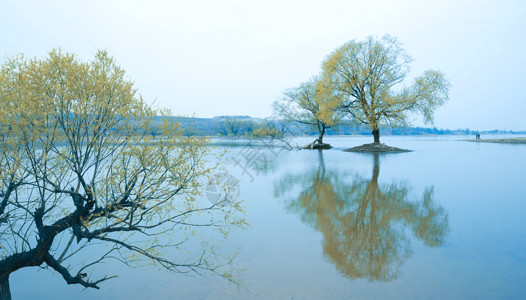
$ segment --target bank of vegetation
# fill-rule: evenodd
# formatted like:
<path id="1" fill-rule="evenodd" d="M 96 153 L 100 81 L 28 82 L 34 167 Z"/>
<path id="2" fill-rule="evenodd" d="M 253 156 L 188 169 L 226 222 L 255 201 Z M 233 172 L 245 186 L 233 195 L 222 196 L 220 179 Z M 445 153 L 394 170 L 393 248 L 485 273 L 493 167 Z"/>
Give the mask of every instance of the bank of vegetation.
<path id="1" fill-rule="evenodd" d="M 252 138 L 280 136 L 284 135 L 297 136 L 316 136 L 320 133 L 311 126 L 281 119 L 274 118 L 270 119 L 252 118 L 248 116 L 219 116 L 212 118 L 178 117 L 156 117 L 147 130 L 152 137 L 159 136 L 162 131 L 162 123 L 165 118 L 169 119 L 173 122 L 181 124 L 181 129 L 186 136 L 201 136 L 231 138 Z M 526 131 L 519 131 L 501 130 L 497 129 L 482 131 L 467 128 L 459 129 L 448 129 L 433 127 L 391 127 L 387 126 L 382 131 L 384 136 L 425 135 L 470 135 L 474 136 L 478 133 L 483 136 L 487 135 L 506 134 L 526 134 Z M 345 136 L 370 135 L 371 131 L 369 127 L 352 121 L 343 121 L 336 125 L 326 130 L 325 136 Z"/>

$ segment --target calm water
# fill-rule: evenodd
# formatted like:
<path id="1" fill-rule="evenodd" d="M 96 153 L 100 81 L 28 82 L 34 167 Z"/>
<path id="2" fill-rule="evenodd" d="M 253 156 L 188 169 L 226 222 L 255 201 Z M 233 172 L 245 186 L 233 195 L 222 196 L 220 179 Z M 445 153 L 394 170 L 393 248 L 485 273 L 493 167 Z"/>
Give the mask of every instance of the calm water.
<path id="1" fill-rule="evenodd" d="M 55 273 L 45 270 L 27 269 L 16 272 L 10 277 L 13 299 L 307 299 L 526 299 L 526 145 L 480 144 L 459 141 L 462 137 L 450 137 L 382 137 L 382 141 L 389 145 L 415 150 L 408 153 L 376 155 L 342 152 L 345 148 L 371 142 L 372 137 L 326 138 L 336 148 L 325 151 L 285 151 L 237 147 L 228 148 L 228 156 L 237 160 L 240 165 L 231 165 L 230 172 L 240 180 L 241 196 L 247 209 L 247 219 L 251 226 L 230 236 L 227 247 L 240 252 L 237 265 L 241 270 L 245 288 L 238 288 L 217 277 L 187 277 L 147 267 L 131 269 L 117 264 L 101 266 L 113 274 L 119 274 L 119 278 L 103 283 L 100 290 L 83 290 L 77 286 L 69 286 Z M 299 144 L 307 144 L 311 139 L 302 139 Z"/>

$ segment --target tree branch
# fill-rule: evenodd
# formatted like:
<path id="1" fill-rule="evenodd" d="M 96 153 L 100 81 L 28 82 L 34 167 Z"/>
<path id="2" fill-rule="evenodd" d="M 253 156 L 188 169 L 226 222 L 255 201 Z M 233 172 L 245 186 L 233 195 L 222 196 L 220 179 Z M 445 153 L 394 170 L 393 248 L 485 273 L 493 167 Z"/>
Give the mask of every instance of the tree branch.
<path id="1" fill-rule="evenodd" d="M 48 254 L 45 260 L 46 264 L 62 275 L 65 281 L 69 284 L 79 284 L 87 288 L 92 288 L 99 289 L 98 284 L 102 282 L 116 277 L 116 276 L 105 277 L 96 281 L 92 282 L 85 280 L 88 274 L 84 273 L 80 273 L 81 271 L 76 275 L 74 276 L 71 275 L 67 268 L 63 267 L 52 255 Z"/>

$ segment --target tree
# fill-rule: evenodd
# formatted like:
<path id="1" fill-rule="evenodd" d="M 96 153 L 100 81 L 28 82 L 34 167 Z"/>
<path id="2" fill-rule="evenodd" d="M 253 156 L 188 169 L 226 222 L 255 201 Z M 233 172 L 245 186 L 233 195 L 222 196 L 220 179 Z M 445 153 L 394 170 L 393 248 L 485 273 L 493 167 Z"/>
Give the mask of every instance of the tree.
<path id="1" fill-rule="evenodd" d="M 254 132 L 255 129 L 258 128 L 258 124 L 256 122 L 249 120 L 245 121 L 244 120 L 241 124 L 242 130 L 244 136 L 247 137 L 253 136 Z"/>
<path id="2" fill-rule="evenodd" d="M 284 138 L 288 132 L 287 131 L 287 127 L 285 123 L 279 120 L 275 120 L 270 118 L 265 118 L 264 123 L 257 127 L 252 131 L 252 135 L 256 138 L 268 138 L 272 140 L 276 139 L 280 140 Z"/>
<path id="3" fill-rule="evenodd" d="M 241 135 L 242 134 L 243 126 L 243 121 L 242 121 L 235 117 L 230 117 L 220 121 L 220 130 L 224 135 L 229 136 L 237 137 Z"/>
<path id="4" fill-rule="evenodd" d="M 298 87 L 285 90 L 283 98 L 274 102 L 274 109 L 277 114 L 288 121 L 293 121 L 315 127 L 318 131 L 319 135 L 312 145 L 322 145 L 326 130 L 338 124 L 341 119 L 341 114 L 337 109 L 341 102 L 340 96 L 335 89 L 330 86 L 328 81 L 323 81 L 315 76 L 308 81 L 303 83 Z"/>
<path id="5" fill-rule="evenodd" d="M 267 146 L 272 147 L 281 146 L 285 146 L 290 149 L 296 148 L 290 144 L 291 140 L 291 137 L 289 133 L 290 129 L 287 123 L 283 121 L 270 118 L 266 118 L 263 123 L 253 130 L 252 137 L 263 140 L 269 140 L 268 142 L 262 141 Z"/>
<path id="6" fill-rule="evenodd" d="M 352 40 L 334 51 L 323 63 L 323 73 L 324 79 L 332 83 L 338 91 L 345 95 L 341 104 L 341 109 L 353 116 L 356 120 L 369 126 L 372 131 L 375 143 L 380 143 L 380 128 L 388 125 L 392 127 L 408 125 L 412 114 L 422 114 L 426 123 L 432 123 L 434 111 L 448 99 L 449 84 L 445 77 L 440 71 L 428 70 L 416 78 L 410 87 L 400 87 L 409 71 L 410 58 L 397 40 L 389 35 L 386 35 L 380 39 L 369 37 L 363 42 Z"/>
<path id="7" fill-rule="evenodd" d="M 161 134 L 154 141 L 147 130 L 159 112 L 152 109 L 138 97 L 131 81 L 127 80 L 124 72 L 105 51 L 99 51 L 91 62 L 82 62 L 73 55 L 54 50 L 43 60 L 25 59 L 21 56 L 8 60 L 3 64 L 0 75 L 0 174 L 0 299 L 10 299 L 9 275 L 22 268 L 35 266 L 51 269 L 59 273 L 68 284 L 78 284 L 87 288 L 99 288 L 100 283 L 113 277 L 105 274 L 90 279 L 98 264 L 109 259 L 116 259 L 127 264 L 148 261 L 172 271 L 184 273 L 210 271 L 230 279 L 229 257 L 225 264 L 215 253 L 221 253 L 206 246 L 198 247 L 197 228 L 217 229 L 224 233 L 243 224 L 235 194 L 224 192 L 216 203 L 204 206 L 200 196 L 202 187 L 213 174 L 215 167 L 205 163 L 212 153 L 205 139 L 182 136 L 180 126 L 164 117 Z M 79 256 L 91 260 L 77 267 L 71 262 Z"/>
<path id="8" fill-rule="evenodd" d="M 275 195 L 284 196 L 300 187 L 300 192 L 285 202 L 288 210 L 301 216 L 301 220 L 321 232 L 323 236 L 323 250 L 326 256 L 344 276 L 353 279 L 361 278 L 370 280 L 389 281 L 396 279 L 400 273 L 399 269 L 411 253 L 410 238 L 406 235 L 410 230 L 417 239 L 424 241 L 427 246 L 436 247 L 442 245 L 449 229 L 447 212 L 433 200 L 433 187 L 426 188 L 421 198 L 412 200 L 409 184 L 401 182 L 393 182 L 389 184 L 380 184 L 378 180 L 380 170 L 379 155 L 375 154 L 371 179 L 355 176 L 350 180 L 345 180 L 341 174 L 325 168 L 322 151 L 319 155 L 319 166 L 316 170 L 302 174 L 286 175 L 275 185 Z"/>

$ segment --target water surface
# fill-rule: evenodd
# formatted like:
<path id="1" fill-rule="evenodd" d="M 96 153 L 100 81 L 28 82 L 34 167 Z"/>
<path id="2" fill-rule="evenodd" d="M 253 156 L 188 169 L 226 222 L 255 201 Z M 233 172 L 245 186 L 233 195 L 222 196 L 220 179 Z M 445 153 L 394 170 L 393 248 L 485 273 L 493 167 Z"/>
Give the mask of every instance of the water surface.
<path id="1" fill-rule="evenodd" d="M 229 171 L 240 180 L 240 196 L 245 203 L 250 228 L 233 233 L 226 242 L 229 249 L 240 252 L 236 265 L 242 272 L 243 288 L 238 288 L 217 277 L 185 276 L 165 272 L 152 267 L 127 268 L 117 263 L 101 266 L 103 271 L 119 274 L 118 278 L 101 284 L 101 290 L 85 290 L 77 286 L 68 286 L 58 274 L 46 270 L 24 269 L 11 275 L 11 288 L 14 299 L 323 299 L 517 299 L 526 297 L 526 192 L 526 145 L 482 144 L 458 141 L 464 137 L 389 137 L 382 137 L 382 143 L 415 151 L 406 153 L 376 155 L 342 152 L 346 148 L 370 142 L 371 137 L 328 137 L 326 141 L 336 147 L 330 150 L 283 151 L 278 148 L 269 149 L 237 147 L 226 147 L 229 157 L 237 162 L 230 165 Z M 310 139 L 299 139 L 299 144 L 308 144 Z"/>

